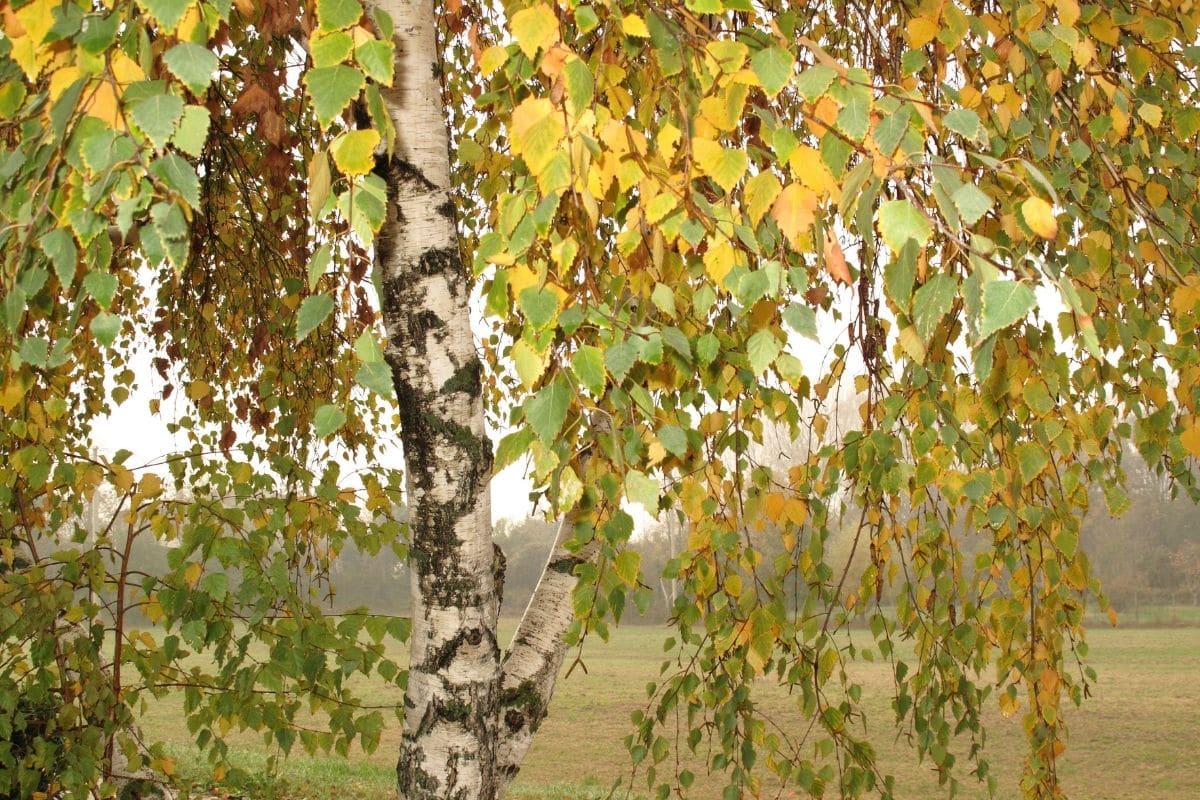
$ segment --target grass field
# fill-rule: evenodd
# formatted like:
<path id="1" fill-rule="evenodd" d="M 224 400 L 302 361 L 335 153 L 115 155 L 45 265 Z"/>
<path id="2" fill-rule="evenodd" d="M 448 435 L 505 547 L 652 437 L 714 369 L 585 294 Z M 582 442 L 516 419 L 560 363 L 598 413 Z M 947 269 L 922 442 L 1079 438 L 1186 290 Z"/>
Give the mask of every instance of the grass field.
<path id="1" fill-rule="evenodd" d="M 1069 713 L 1070 739 L 1061 772 L 1071 797 L 1095 800 L 1138 798 L 1189 800 L 1200 797 L 1200 628 L 1168 630 L 1108 629 L 1091 632 L 1091 663 L 1100 674 L 1091 700 Z M 630 731 L 630 712 L 644 706 L 646 682 L 655 678 L 662 659 L 662 628 L 632 626 L 617 630 L 611 643 L 590 645 L 585 655 L 587 674 L 578 669 L 558 686 L 552 709 L 509 796 L 529 800 L 603 797 L 617 778 L 629 775 L 629 759 L 621 739 Z M 351 761 L 294 755 L 286 761 L 279 781 L 263 787 L 263 794 L 294 800 L 394 798 L 394 760 L 400 734 L 395 723 L 386 730 L 380 749 L 370 756 L 354 755 Z M 866 663 L 857 669 L 865 685 L 870 728 L 884 771 L 896 775 L 899 798 L 921 799 L 945 796 L 928 766 L 920 766 L 905 745 L 896 742 L 888 708 L 890 683 L 886 666 Z M 997 798 L 1016 798 L 1024 746 L 1018 718 L 1004 720 L 995 709 L 989 716 L 988 755 L 1000 780 Z M 184 770 L 196 762 L 177 710 L 164 703 L 154 708 L 145 721 L 151 737 L 172 742 Z M 720 797 L 721 778 L 705 776 L 696 761 L 697 780 L 689 796 L 703 799 Z M 239 762 L 249 767 L 262 763 L 266 751 L 252 739 L 240 739 L 234 748 Z M 802 724 L 783 693 L 769 700 L 773 717 Z M 965 776 L 960 797 L 987 798 L 986 790 Z M 634 781 L 635 790 L 645 790 L 644 780 Z M 375 693 L 375 701 L 392 695 Z"/>

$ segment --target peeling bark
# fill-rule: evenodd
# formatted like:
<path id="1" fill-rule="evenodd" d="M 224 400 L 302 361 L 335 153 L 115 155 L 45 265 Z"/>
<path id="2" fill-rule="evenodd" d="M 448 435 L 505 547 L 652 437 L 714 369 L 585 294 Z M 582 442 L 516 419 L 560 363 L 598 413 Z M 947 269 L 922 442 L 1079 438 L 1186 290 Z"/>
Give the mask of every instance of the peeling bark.
<path id="1" fill-rule="evenodd" d="M 489 485 L 493 454 L 484 430 L 481 364 L 474 346 L 469 317 L 469 276 L 459 248 L 451 189 L 448 133 L 443 113 L 436 14 L 433 0 L 382 0 L 376 4 L 395 20 L 396 84 L 383 95 L 399 136 L 393 157 L 376 168 L 389 185 L 388 217 L 375 243 L 381 278 L 381 310 L 389 340 L 384 353 L 392 372 L 401 419 L 412 542 L 410 580 L 413 619 L 405 723 L 397 770 L 398 797 L 416 799 L 494 800 L 513 778 L 546 711 L 565 649 L 561 638 L 572 620 L 573 566 L 591 554 L 569 554 L 562 545 L 573 523 L 565 519 L 548 564 L 502 666 L 496 635 L 505 559 L 492 540 Z"/>

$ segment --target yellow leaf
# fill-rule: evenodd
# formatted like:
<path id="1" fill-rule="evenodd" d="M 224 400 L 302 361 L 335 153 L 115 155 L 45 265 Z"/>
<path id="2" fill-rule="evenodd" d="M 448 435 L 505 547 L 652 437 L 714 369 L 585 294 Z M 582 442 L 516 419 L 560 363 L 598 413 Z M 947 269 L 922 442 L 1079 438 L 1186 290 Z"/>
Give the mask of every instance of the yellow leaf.
<path id="1" fill-rule="evenodd" d="M 85 114 L 101 120 L 116 130 L 124 130 L 124 125 L 115 88 L 110 81 L 105 80 L 96 84 L 93 88 L 89 88 L 84 94 L 81 107 Z"/>
<path id="2" fill-rule="evenodd" d="M 557 17 L 552 9 L 544 3 L 539 4 L 519 11 L 513 15 L 509 26 L 522 52 L 530 59 L 533 60 L 539 48 L 545 49 L 558 41 L 560 37 Z"/>
<path id="3" fill-rule="evenodd" d="M 1077 0 L 1055 0 L 1055 5 L 1058 11 L 1059 21 L 1064 25 L 1070 27 L 1075 25 L 1079 18 L 1081 13 L 1080 7 Z"/>
<path id="4" fill-rule="evenodd" d="M 31 80 L 36 79 L 41 71 L 54 55 L 53 45 L 42 44 L 54 21 L 53 9 L 60 4 L 52 0 L 35 0 L 14 13 L 4 14 L 4 35 L 12 41 L 11 56 Z M 6 12 L 9 4 L 5 3 Z"/>
<path id="5" fill-rule="evenodd" d="M 799 526 L 804 524 L 808 516 L 808 506 L 806 502 L 797 498 L 789 498 L 784 505 L 784 512 L 787 518 L 795 525 Z"/>
<path id="6" fill-rule="evenodd" d="M 640 16 L 631 12 L 623 18 L 622 25 L 623 32 L 627 36 L 642 38 L 650 38 L 650 33 L 644 19 Z"/>
<path id="7" fill-rule="evenodd" d="M 186 393 L 189 398 L 194 401 L 198 401 L 210 394 L 211 390 L 209 383 L 203 380 L 194 380 L 187 386 Z"/>
<path id="8" fill-rule="evenodd" d="M 818 205 L 818 198 L 812 190 L 797 183 L 790 183 L 780 194 L 773 206 L 771 214 L 782 231 L 794 248 L 803 249 L 806 243 L 801 237 L 806 234 L 815 219 L 815 212 Z"/>
<path id="9" fill-rule="evenodd" d="M 134 478 L 132 471 L 123 466 L 114 464 L 111 468 L 113 475 L 113 483 L 119 492 L 124 493 L 128 492 L 133 486 Z"/>
<path id="10" fill-rule="evenodd" d="M 745 201 L 748 215 L 753 225 L 757 226 L 779 194 L 783 187 L 773 172 L 764 171 L 747 180 L 743 187 L 742 195 Z"/>
<path id="11" fill-rule="evenodd" d="M 19 384 L 16 380 L 11 380 L 4 385 L 3 391 L 0 391 L 0 409 L 3 409 L 6 413 L 10 412 L 19 403 L 26 393 L 26 389 Z"/>
<path id="12" fill-rule="evenodd" d="M 1184 283 L 1177 287 L 1174 292 L 1170 303 L 1173 310 L 1179 314 L 1191 314 L 1200 303 L 1200 277 L 1192 275 L 1187 277 Z"/>
<path id="13" fill-rule="evenodd" d="M 1193 456 L 1200 457 L 1200 424 L 1194 423 L 1191 427 L 1180 435 L 1180 441 L 1184 448 Z"/>
<path id="14" fill-rule="evenodd" d="M 1051 205 L 1039 197 L 1030 197 L 1023 202 L 1021 209 L 1026 222 L 1035 233 L 1043 238 L 1053 240 L 1058 234 L 1058 225 Z"/>
<path id="15" fill-rule="evenodd" d="M 117 51 L 110 57 L 109 68 L 118 85 L 123 88 L 135 82 L 144 80 L 146 76 L 139 64 L 123 52 Z"/>
<path id="16" fill-rule="evenodd" d="M 910 47 L 915 49 L 923 47 L 933 40 L 939 31 L 938 21 L 925 17 L 913 17 L 907 25 L 907 34 Z"/>
<path id="17" fill-rule="evenodd" d="M 200 579 L 203 569 L 202 565 L 198 562 L 194 562 L 189 564 L 184 573 L 184 578 L 189 588 L 194 588 Z"/>
<path id="18" fill-rule="evenodd" d="M 840 186 L 828 168 L 821 159 L 820 153 L 816 149 L 806 146 L 799 146 L 794 150 L 789 158 L 789 166 L 793 175 L 822 198 L 830 197 L 836 193 L 840 195 Z"/>
<path id="19" fill-rule="evenodd" d="M 139 482 L 139 492 L 144 495 L 151 496 L 159 494 L 162 490 L 162 481 L 160 476 L 155 473 L 148 473 L 143 476 Z"/>
<path id="20" fill-rule="evenodd" d="M 538 175 L 551 161 L 565 133 L 564 124 L 549 99 L 529 97 L 518 105 L 512 113 L 510 132 L 513 153 L 522 156 L 526 164 L 534 175 Z"/>
<path id="21" fill-rule="evenodd" d="M 329 147 L 336 165 L 345 175 L 364 175 L 371 171 L 375 163 L 375 149 L 380 141 L 380 134 L 375 129 L 365 129 L 347 132 L 338 136 Z"/>
<path id="22" fill-rule="evenodd" d="M 507 48 L 499 45 L 493 45 L 485 50 L 480 57 L 479 62 L 479 68 L 482 75 L 487 76 L 505 64 L 509 57 Z"/>
<path id="23" fill-rule="evenodd" d="M 514 299 L 519 297 L 521 292 L 525 289 L 540 283 L 540 280 L 536 272 L 523 263 L 515 266 L 508 271 L 509 277 L 509 288 Z"/>
<path id="24" fill-rule="evenodd" d="M 744 175 L 748 166 L 748 156 L 743 150 L 726 148 L 708 138 L 692 138 L 692 150 L 696 163 L 702 172 L 710 177 L 728 194 Z"/>
<path id="25" fill-rule="evenodd" d="M 1153 104 L 1144 103 L 1138 109 L 1138 115 L 1148 124 L 1154 128 L 1158 128 L 1161 124 L 1163 115 L 1163 111 L 1161 107 Z"/>
<path id="26" fill-rule="evenodd" d="M 62 94 L 69 87 L 82 76 L 81 70 L 77 66 L 71 65 L 54 71 L 50 78 L 49 87 L 49 96 L 52 102 L 57 100 Z"/>
<path id="27" fill-rule="evenodd" d="M 179 40 L 203 44 L 207 38 L 208 32 L 204 19 L 197 4 L 192 4 L 184 14 L 178 26 L 178 36 Z"/>
<path id="28" fill-rule="evenodd" d="M 727 239 L 722 237 L 715 245 L 711 240 L 708 248 L 703 257 L 706 272 L 716 285 L 721 286 L 725 277 L 733 267 L 735 259 L 735 253 L 733 247 Z"/>

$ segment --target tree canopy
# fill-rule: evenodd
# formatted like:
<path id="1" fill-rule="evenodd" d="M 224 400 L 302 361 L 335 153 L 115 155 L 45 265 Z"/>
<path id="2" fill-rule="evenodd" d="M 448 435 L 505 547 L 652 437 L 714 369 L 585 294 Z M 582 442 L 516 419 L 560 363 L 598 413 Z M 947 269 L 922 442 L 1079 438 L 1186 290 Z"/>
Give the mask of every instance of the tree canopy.
<path id="1" fill-rule="evenodd" d="M 1082 702 L 1091 684 L 1082 619 L 1089 602 L 1108 608 L 1078 534 L 1094 488 L 1114 515 L 1128 506 L 1121 460 L 1127 444 L 1194 499 L 1200 443 L 1200 192 L 1200 7 L 1193 2 L 888 0 L 791 4 L 743 0 L 446 2 L 439 4 L 442 102 L 450 130 L 459 247 L 481 329 L 482 383 L 499 469 L 526 456 L 549 515 L 565 518 L 576 585 L 568 641 L 599 635 L 659 587 L 640 567 L 629 506 L 682 515 L 683 545 L 663 576 L 679 583 L 667 660 L 630 741 L 631 754 L 660 798 L 693 780 L 666 756 L 707 739 L 733 798 L 781 781 L 814 795 L 892 793 L 863 732 L 855 659 L 892 661 L 896 721 L 947 781 L 989 776 L 980 715 L 989 702 L 1022 719 L 1029 743 L 1023 794 L 1060 797 L 1056 763 L 1067 753 L 1065 705 Z M 379 315 L 396 306 L 372 258 L 395 242 L 374 239 L 393 211 L 396 169 L 381 168 L 407 135 L 390 111 L 407 79 L 388 11 L 356 0 L 31 2 L 0 4 L 0 280 L 3 286 L 0 377 L 1 733 L 26 724 L 17 696 L 55 703 L 47 750 L 0 754 L 0 780 L 29 795 L 51 763 L 65 788 L 87 787 L 148 694 L 183 692 L 188 727 L 220 776 L 230 770 L 222 735 L 232 727 L 266 731 L 283 750 L 376 743 L 384 716 L 348 689 L 349 676 L 368 672 L 405 686 L 406 669 L 380 655 L 383 637 L 408 638 L 409 619 L 323 612 L 328 562 L 348 538 L 365 551 L 412 544 L 392 509 L 405 500 L 400 471 L 377 466 L 406 412 Z M 164 417 L 187 446 L 147 466 L 92 451 L 92 437 L 108 410 L 153 391 L 147 413 Z M 152 576 L 124 570 L 136 536 L 172 541 L 169 569 Z M 802 724 L 758 715 L 754 695 L 769 682 L 791 687 Z M 84 523 L 99 486 L 122 500 L 98 526 Z M 829 539 L 843 529 L 854 537 L 849 560 L 834 560 Z M 135 605 L 154 626 L 133 633 L 124 619 Z M 298 721 L 301 708 L 324 714 L 324 728 Z M 853 621 L 868 623 L 870 640 L 845 635 Z M 153 767 L 170 775 L 171 761 L 151 746 Z M 185 665 L 190 652 L 206 653 L 212 667 Z"/>

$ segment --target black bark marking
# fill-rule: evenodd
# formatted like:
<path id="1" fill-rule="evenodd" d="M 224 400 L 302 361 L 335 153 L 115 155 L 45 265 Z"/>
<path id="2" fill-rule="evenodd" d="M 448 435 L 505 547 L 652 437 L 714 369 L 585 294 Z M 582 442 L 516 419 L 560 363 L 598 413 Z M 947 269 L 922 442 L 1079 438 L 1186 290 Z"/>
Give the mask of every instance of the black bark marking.
<path id="1" fill-rule="evenodd" d="M 471 397 L 479 396 L 482 392 L 482 364 L 478 358 L 473 358 L 460 368 L 441 386 L 440 393 L 445 396 L 461 391 Z"/>
<path id="2" fill-rule="evenodd" d="M 421 274 L 426 276 L 443 275 L 449 275 L 462 270 L 462 262 L 457 245 L 452 247 L 432 248 L 428 249 L 421 254 L 418 263 L 418 269 Z"/>
<path id="3" fill-rule="evenodd" d="M 546 716 L 546 709 L 537 686 L 532 680 L 525 680 L 515 687 L 510 687 L 502 692 L 499 702 L 500 708 L 505 710 L 503 718 L 511 732 L 517 732 L 527 723 L 531 734 L 536 731 Z"/>

